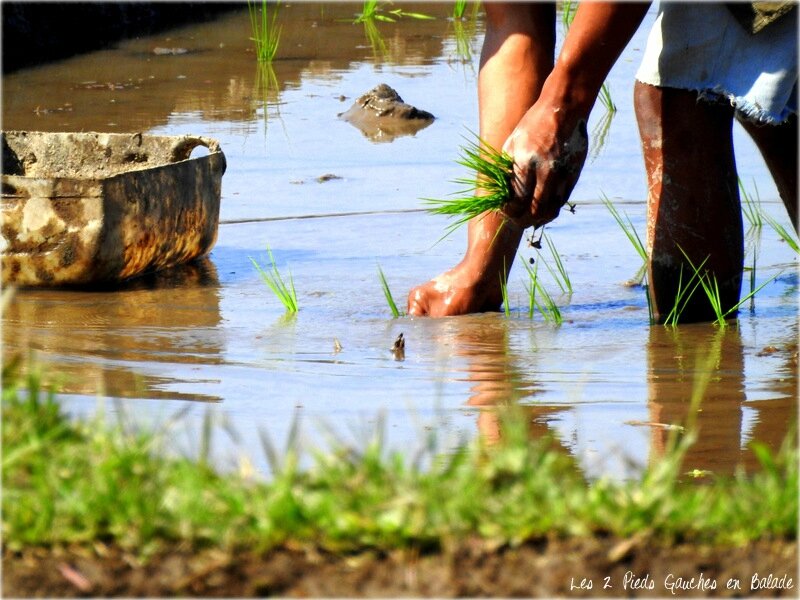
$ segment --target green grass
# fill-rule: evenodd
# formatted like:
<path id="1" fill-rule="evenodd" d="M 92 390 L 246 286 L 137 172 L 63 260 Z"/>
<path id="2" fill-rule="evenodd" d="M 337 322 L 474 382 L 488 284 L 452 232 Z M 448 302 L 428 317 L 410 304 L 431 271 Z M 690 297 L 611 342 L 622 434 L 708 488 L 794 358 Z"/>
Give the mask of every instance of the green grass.
<path id="1" fill-rule="evenodd" d="M 506 264 L 504 258 L 504 263 L 503 270 L 499 273 L 501 294 L 503 303 L 504 311 L 506 318 L 510 318 L 510 301 L 508 289 L 508 285 Z"/>
<path id="2" fill-rule="evenodd" d="M 461 156 L 456 162 L 472 172 L 474 176 L 458 178 L 453 182 L 466 186 L 462 190 L 455 192 L 451 198 L 443 199 L 425 199 L 431 213 L 457 219 L 447 227 L 445 237 L 470 220 L 484 214 L 488 211 L 499 211 L 512 196 L 513 160 L 511 156 L 494 148 L 475 135 L 476 141 L 465 138 L 466 144 L 461 147 Z"/>
<path id="3" fill-rule="evenodd" d="M 763 225 L 763 211 L 761 206 L 760 196 L 754 179 L 753 183 L 755 191 L 755 196 L 751 195 L 744 186 L 742 180 L 737 177 L 738 184 L 740 191 L 742 213 L 752 228 L 760 229 Z"/>
<path id="4" fill-rule="evenodd" d="M 601 199 L 629 241 L 641 258 L 643 263 L 646 263 L 648 259 L 648 254 L 644 244 L 627 214 L 623 217 L 610 200 L 605 194 L 601 194 Z"/>
<path id="5" fill-rule="evenodd" d="M 34 375 L 25 383 L 31 392 L 18 392 L 20 382 L 8 371 L 3 376 L 2 428 L 3 444 L 2 538 L 6 549 L 77 544 L 91 550 L 97 543 L 117 545 L 145 558 L 162 547 L 241 549 L 265 550 L 283 544 L 302 544 L 336 552 L 407 548 L 434 549 L 478 538 L 497 546 L 514 545 L 545 536 L 640 535 L 663 543 L 744 544 L 757 539 L 795 539 L 798 519 L 798 453 L 793 436 L 777 455 L 755 446 L 760 468 L 751 474 L 739 469 L 733 476 L 716 475 L 700 486 L 684 473 L 693 466 L 681 463 L 693 435 L 676 436 L 668 455 L 649 464 L 638 478 L 623 482 L 602 479 L 587 481 L 570 455 L 551 450 L 548 440 L 530 441 L 526 421 L 512 412 L 504 417 L 502 441 L 490 446 L 478 439 L 443 452 L 433 440 L 417 455 L 386 449 L 380 430 L 363 448 L 332 440 L 330 449 L 309 454 L 293 443 L 280 456 L 265 436 L 261 436 L 273 473 L 268 482 L 254 477 L 252 463 L 241 457 L 239 469 L 221 474 L 197 459 L 166 454 L 176 423 L 159 430 L 132 430 L 101 419 L 67 420 L 51 392 L 42 391 Z"/>
<path id="6" fill-rule="evenodd" d="M 463 18 L 468 3 L 467 0 L 457 0 L 454 2 L 452 14 L 453 19 L 458 20 Z"/>
<path id="7" fill-rule="evenodd" d="M 554 271 L 547 262 L 545 264 L 557 284 L 560 288 L 562 292 L 572 294 L 573 290 L 572 284 L 570 278 L 561 258 L 552 241 L 549 237 L 545 237 L 545 241 L 550 251 L 552 259 L 556 266 Z"/>
<path id="8" fill-rule="evenodd" d="M 421 13 L 405 11 L 399 8 L 390 10 L 385 8 L 393 3 L 386 0 L 364 0 L 362 6 L 362 10 L 355 18 L 354 23 L 359 23 L 372 20 L 387 22 L 395 22 L 400 18 L 405 17 L 422 20 L 433 20 L 435 17 Z"/>
<path id="9" fill-rule="evenodd" d="M 728 327 L 727 319 L 737 311 L 743 304 L 752 299 L 762 289 L 778 277 L 778 274 L 767 280 L 757 287 L 751 282 L 750 292 L 743 297 L 734 305 L 726 309 L 722 302 L 718 282 L 715 276 L 703 268 L 709 257 L 705 259 L 696 267 L 684 250 L 680 249 L 693 272 L 691 279 L 686 289 L 694 282 L 697 281 L 691 291 L 682 295 L 686 298 L 681 306 L 685 307 L 699 285 L 702 289 L 716 317 L 714 323 L 722 328 Z M 668 316 L 671 325 L 677 324 L 680 318 L 681 308 L 671 320 Z"/>
<path id="10" fill-rule="evenodd" d="M 783 227 L 780 223 L 770 216 L 765 213 L 763 216 L 766 221 L 779 236 L 796 254 L 800 254 L 800 244 L 797 235 Z"/>
<path id="11" fill-rule="evenodd" d="M 545 320 L 559 326 L 563 323 L 563 316 L 560 309 L 551 296 L 544 287 L 538 275 L 538 262 L 533 269 L 527 261 L 522 261 L 529 276 L 526 285 L 529 301 L 529 307 L 528 312 L 529 318 L 533 319 L 534 311 L 534 307 L 537 309 Z M 537 299 L 537 295 L 541 300 Z"/>
<path id="12" fill-rule="evenodd" d="M 377 268 L 380 281 L 385 298 L 394 318 L 398 318 L 404 315 L 398 308 L 391 292 L 384 273 L 379 264 Z"/>
<path id="13" fill-rule="evenodd" d="M 276 265 L 271 249 L 267 246 L 267 250 L 270 261 L 270 267 L 267 269 L 262 268 L 254 258 L 250 258 L 252 263 L 265 283 L 289 313 L 296 313 L 299 308 L 295 289 L 291 273 L 289 273 L 289 283 L 287 284 L 281 275 Z"/>
<path id="14" fill-rule="evenodd" d="M 248 6 L 252 35 L 251 39 L 255 44 L 257 60 L 262 63 L 271 63 L 277 53 L 280 39 L 281 29 L 277 22 L 279 3 L 270 3 L 266 0 L 262 0 L 260 9 L 255 1 L 248 0 Z"/>

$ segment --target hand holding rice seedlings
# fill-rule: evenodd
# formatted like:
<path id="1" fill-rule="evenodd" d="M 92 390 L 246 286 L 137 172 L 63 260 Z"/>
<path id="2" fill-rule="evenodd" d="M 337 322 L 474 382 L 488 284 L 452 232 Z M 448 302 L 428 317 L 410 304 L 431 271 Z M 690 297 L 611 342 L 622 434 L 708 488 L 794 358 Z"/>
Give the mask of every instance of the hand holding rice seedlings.
<path id="1" fill-rule="evenodd" d="M 379 264 L 377 268 L 385 298 L 394 318 L 398 318 L 405 315 L 398 308 L 395 302 L 384 273 Z"/>
<path id="2" fill-rule="evenodd" d="M 263 269 L 254 258 L 249 257 L 261 277 L 273 293 L 280 301 L 289 313 L 296 313 L 298 310 L 298 305 L 296 293 L 291 274 L 289 272 L 289 285 L 287 286 L 280 273 L 277 268 L 271 249 L 267 246 L 267 250 L 271 264 L 269 270 Z"/>
<path id="3" fill-rule="evenodd" d="M 278 9 L 279 5 L 276 1 L 272 10 L 269 9 L 269 3 L 265 0 L 261 1 L 260 15 L 255 3 L 248 0 L 248 6 L 251 28 L 253 35 L 252 39 L 255 43 L 257 59 L 262 63 L 271 63 L 277 52 L 281 32 L 281 28 L 277 23 Z"/>
<path id="4" fill-rule="evenodd" d="M 453 181 L 467 187 L 453 194 L 457 197 L 445 199 L 425 199 L 431 213 L 457 219 L 447 227 L 445 237 L 470 220 L 490 211 L 498 211 L 512 198 L 513 158 L 506 153 L 498 150 L 476 136 L 477 141 L 467 140 L 467 144 L 461 147 L 462 155 L 456 162 L 475 173 L 475 178 L 463 177 Z"/>

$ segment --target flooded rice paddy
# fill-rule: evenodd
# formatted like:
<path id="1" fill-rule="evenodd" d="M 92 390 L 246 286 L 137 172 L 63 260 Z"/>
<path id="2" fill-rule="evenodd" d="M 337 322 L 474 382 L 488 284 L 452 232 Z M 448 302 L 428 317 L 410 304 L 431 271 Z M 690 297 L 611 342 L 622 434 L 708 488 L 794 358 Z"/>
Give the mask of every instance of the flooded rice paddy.
<path id="1" fill-rule="evenodd" d="M 593 154 L 573 195 L 578 207 L 546 228 L 572 280 L 573 294 L 565 294 L 548 278 L 545 284 L 565 315 L 561 327 L 528 316 L 524 268 L 518 263 L 509 280 L 511 315 L 485 314 L 443 319 L 391 318 L 376 270 L 380 265 L 401 308 L 408 290 L 458 262 L 465 246 L 464 228 L 437 244 L 448 221 L 424 213 L 422 197 L 441 197 L 458 190 L 451 180 L 465 174 L 455 162 L 464 135 L 477 128 L 476 75 L 483 25 L 481 15 L 462 24 L 448 19 L 450 4 L 425 4 L 413 7 L 437 19 L 374 23 L 376 31 L 352 21 L 358 5 L 297 3 L 281 10 L 282 35 L 273 73 L 256 65 L 246 7 L 207 23 L 121 43 L 117 47 L 8 75 L 2 83 L 4 129 L 200 134 L 218 139 L 227 158 L 218 242 L 207 259 L 183 269 L 144 278 L 117 290 L 19 290 L 3 313 L 3 360 L 32 349 L 49 372 L 62 374 L 65 406 L 78 415 L 93 412 L 99 403 L 137 418 L 163 420 L 182 409 L 186 430 L 175 440 L 185 451 L 197 450 L 199 427 L 209 406 L 238 433 L 239 441 L 217 440 L 227 452 L 243 449 L 263 467 L 257 432 L 264 428 L 280 446 L 298 417 L 311 445 L 322 442 L 323 422 L 358 444 L 383 424 L 389 448 L 414 449 L 434 431 L 444 448 L 480 433 L 497 436 L 496 405 L 518 403 L 529 420 L 532 437 L 552 433 L 590 475 L 627 476 L 659 455 L 668 434 L 665 424 L 684 419 L 693 390 L 708 385 L 699 420 L 701 436 L 689 459 L 694 468 L 723 472 L 754 460 L 746 444 L 756 439 L 777 447 L 796 418 L 798 310 L 796 256 L 767 225 L 748 234 L 747 264 L 757 252 L 757 284 L 777 275 L 740 314 L 738 325 L 722 330 L 709 324 L 665 328 L 650 325 L 642 287 L 626 285 L 642 264 L 600 199 L 604 193 L 644 232 L 646 185 L 632 105 L 632 83 L 652 12 L 608 78 L 617 111 L 604 131 L 604 107 L 596 106 L 589 129 L 596 131 Z M 431 125 L 410 135 L 369 136 L 337 117 L 360 95 L 380 83 L 392 85 L 406 101 L 437 116 Z M 789 224 L 759 153 L 737 124 L 735 138 L 740 176 L 751 193 L 757 188 L 764 211 Z M 260 279 L 249 258 L 266 263 L 269 246 L 282 273 L 293 277 L 301 310 L 291 318 Z M 406 338 L 406 358 L 399 362 L 389 349 L 400 332 Z M 519 263 L 537 255 L 535 249 L 522 245 Z"/>

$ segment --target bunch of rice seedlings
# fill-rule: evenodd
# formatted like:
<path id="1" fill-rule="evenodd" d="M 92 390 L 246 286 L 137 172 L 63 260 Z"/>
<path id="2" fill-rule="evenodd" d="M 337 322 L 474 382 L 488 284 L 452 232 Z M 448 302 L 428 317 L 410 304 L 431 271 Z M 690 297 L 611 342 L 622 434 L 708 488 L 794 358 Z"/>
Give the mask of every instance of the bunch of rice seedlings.
<path id="1" fill-rule="evenodd" d="M 389 287 L 384 273 L 379 264 L 377 267 L 379 277 L 385 298 L 394 318 L 398 318 L 404 315 L 398 308 Z"/>
<path id="2" fill-rule="evenodd" d="M 467 4 L 467 0 L 456 0 L 453 7 L 453 11 L 452 15 L 454 20 L 462 19 L 464 15 Z"/>
<path id="3" fill-rule="evenodd" d="M 474 178 L 466 177 L 459 178 L 453 181 L 467 187 L 454 193 L 453 197 L 445 199 L 424 199 L 429 206 L 429 212 L 457 219 L 446 228 L 445 237 L 468 221 L 489 211 L 499 211 L 512 196 L 513 158 L 506 153 L 498 150 L 476 136 L 476 141 L 465 138 L 467 142 L 461 149 L 462 155 L 456 162 L 476 174 Z"/>
<path id="4" fill-rule="evenodd" d="M 263 269 L 254 258 L 249 257 L 261 277 L 273 293 L 290 313 L 296 313 L 298 310 L 298 305 L 296 293 L 291 274 L 289 272 L 289 285 L 287 285 L 277 268 L 271 249 L 267 246 L 267 250 L 271 264 L 269 270 Z"/>
<path id="5" fill-rule="evenodd" d="M 277 52 L 281 31 L 281 27 L 277 25 L 278 5 L 277 1 L 271 11 L 267 0 L 261 0 L 260 14 L 255 2 L 248 0 L 248 7 L 252 32 L 258 61 L 264 63 L 271 63 Z"/>

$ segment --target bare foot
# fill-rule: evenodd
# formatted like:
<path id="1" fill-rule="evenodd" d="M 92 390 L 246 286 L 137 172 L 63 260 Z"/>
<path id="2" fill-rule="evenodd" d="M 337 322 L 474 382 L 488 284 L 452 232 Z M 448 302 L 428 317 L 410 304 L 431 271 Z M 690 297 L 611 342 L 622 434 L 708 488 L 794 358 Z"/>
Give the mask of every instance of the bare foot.
<path id="1" fill-rule="evenodd" d="M 429 316 L 434 317 L 453 316 L 477 312 L 498 311 L 502 302 L 499 273 L 491 273 L 490 277 L 481 278 L 462 262 L 461 264 L 426 283 L 412 289 L 408 297 L 408 314 L 414 316 Z"/>

